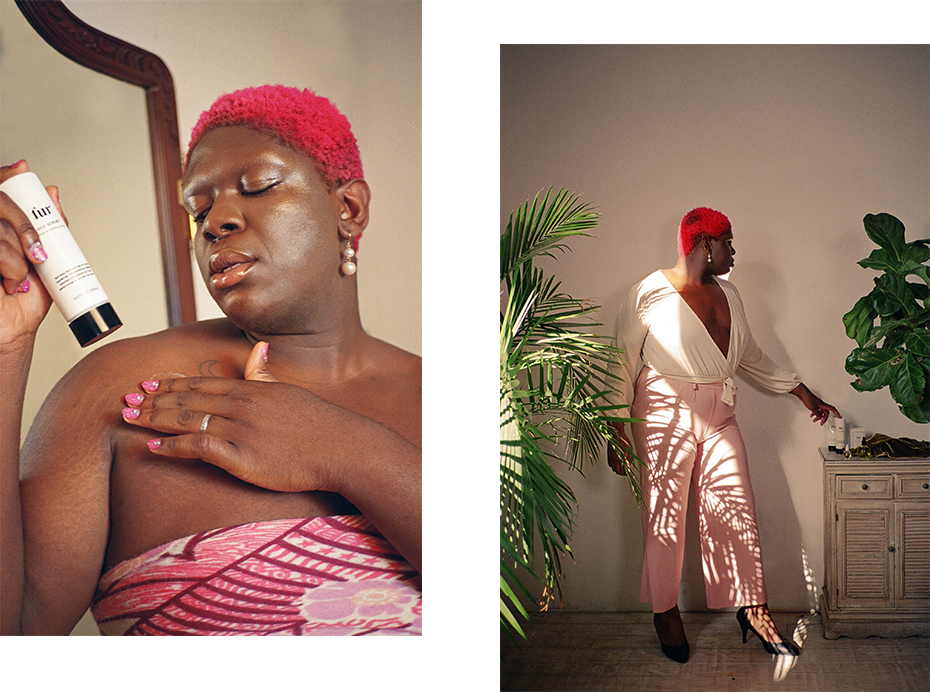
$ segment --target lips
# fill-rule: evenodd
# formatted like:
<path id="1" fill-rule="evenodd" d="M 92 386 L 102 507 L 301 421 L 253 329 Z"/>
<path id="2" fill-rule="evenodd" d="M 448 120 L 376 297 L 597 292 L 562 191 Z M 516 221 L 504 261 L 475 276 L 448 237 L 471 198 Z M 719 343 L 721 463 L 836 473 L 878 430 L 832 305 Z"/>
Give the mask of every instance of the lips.
<path id="1" fill-rule="evenodd" d="M 256 258 L 245 252 L 229 249 L 224 249 L 212 255 L 209 262 L 210 281 L 213 287 L 219 289 L 228 288 L 240 282 L 256 262 Z"/>

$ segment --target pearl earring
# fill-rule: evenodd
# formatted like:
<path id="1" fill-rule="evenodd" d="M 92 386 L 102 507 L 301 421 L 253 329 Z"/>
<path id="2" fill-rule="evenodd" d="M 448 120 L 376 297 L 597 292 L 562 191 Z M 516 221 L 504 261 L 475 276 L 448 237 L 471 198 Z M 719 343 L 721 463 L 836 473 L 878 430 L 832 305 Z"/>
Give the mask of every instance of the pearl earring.
<path id="1" fill-rule="evenodd" d="M 352 247 L 351 239 L 346 241 L 346 247 L 342 250 L 341 255 L 342 260 L 341 269 L 342 275 L 350 276 L 356 273 L 357 269 L 357 265 L 353 260 L 355 256 L 355 251 Z"/>
<path id="2" fill-rule="evenodd" d="M 707 257 L 707 263 L 710 264 L 713 262 L 712 256 L 713 255 L 709 253 Z"/>

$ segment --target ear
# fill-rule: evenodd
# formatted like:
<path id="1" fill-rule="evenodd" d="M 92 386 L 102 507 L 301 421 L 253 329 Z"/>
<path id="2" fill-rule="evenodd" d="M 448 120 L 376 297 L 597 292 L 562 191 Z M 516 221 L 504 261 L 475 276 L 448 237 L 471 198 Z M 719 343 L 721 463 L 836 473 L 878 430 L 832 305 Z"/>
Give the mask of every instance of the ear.
<path id="1" fill-rule="evenodd" d="M 362 179 L 353 179 L 338 187 L 335 192 L 339 205 L 339 233 L 342 238 L 348 239 L 360 236 L 367 226 L 369 215 L 369 208 L 371 196 L 371 192 L 367 182 Z"/>

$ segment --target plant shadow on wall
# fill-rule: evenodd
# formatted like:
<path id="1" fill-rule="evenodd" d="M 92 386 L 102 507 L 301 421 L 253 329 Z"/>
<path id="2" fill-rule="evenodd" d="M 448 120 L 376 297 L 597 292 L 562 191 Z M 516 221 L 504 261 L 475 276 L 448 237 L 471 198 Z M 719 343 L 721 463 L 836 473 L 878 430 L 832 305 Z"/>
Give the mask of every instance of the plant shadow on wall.
<path id="1" fill-rule="evenodd" d="M 623 353 L 589 330 L 602 325 L 593 318 L 601 306 L 560 293 L 560 283 L 534 265 L 534 259 L 567 251 L 566 238 L 585 235 L 598 224 L 599 215 L 564 189 L 553 196 L 551 188 L 541 200 L 539 195 L 512 213 L 501 239 L 500 258 L 502 305 L 500 328 L 500 452 L 501 530 L 500 614 L 502 631 L 525 637 L 519 618 L 528 619 L 519 594 L 537 602 L 524 581 L 525 575 L 544 584 L 539 604 L 543 610 L 560 590 L 561 555 L 572 555 L 569 541 L 575 525 L 575 497 L 569 485 L 557 475 L 551 461 L 581 472 L 585 458 L 594 463 L 603 445 L 612 444 L 627 467 L 632 493 L 641 501 L 632 466 L 636 458 L 615 441 L 610 423 L 631 420 L 617 415 L 625 406 L 611 404 L 607 396 L 617 378 L 608 369 Z M 537 558 L 542 558 L 543 574 L 537 574 Z"/>
<path id="2" fill-rule="evenodd" d="M 873 391 L 887 386 L 904 416 L 918 423 L 930 423 L 930 396 L 927 391 L 930 380 L 930 332 L 927 328 L 928 314 L 927 298 L 930 294 L 927 262 L 930 258 L 928 239 L 905 242 L 905 227 L 895 216 L 885 213 L 875 215 L 867 214 L 863 221 L 867 236 L 880 247 L 858 263 L 862 267 L 883 271 L 882 275 L 874 279 L 875 286 L 869 294 L 861 298 L 843 318 L 847 336 L 856 340 L 858 347 L 851 352 L 846 361 L 846 371 L 857 378 L 851 385 L 859 391 Z M 923 280 L 923 284 L 907 281 L 908 276 L 916 276 Z"/>

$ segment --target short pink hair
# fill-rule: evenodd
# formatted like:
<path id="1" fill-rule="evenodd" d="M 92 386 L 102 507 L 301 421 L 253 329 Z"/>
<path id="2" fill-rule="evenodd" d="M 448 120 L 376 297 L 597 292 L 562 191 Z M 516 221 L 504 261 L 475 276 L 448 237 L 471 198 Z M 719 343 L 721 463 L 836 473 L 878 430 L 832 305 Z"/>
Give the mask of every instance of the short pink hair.
<path id="1" fill-rule="evenodd" d="M 678 234 L 678 252 L 680 256 L 688 256 L 692 251 L 696 243 L 704 236 L 716 238 L 731 230 L 731 225 L 727 217 L 719 211 L 704 207 L 700 207 L 692 210 L 684 216 L 680 224 Z"/>
<path id="2" fill-rule="evenodd" d="M 363 175 L 359 150 L 349 122 L 332 102 L 308 89 L 300 89 L 278 85 L 267 85 L 243 89 L 220 96 L 208 110 L 202 113 L 192 132 L 185 165 L 185 171 L 190 159 L 191 152 L 206 131 L 220 126 L 245 125 L 273 135 L 289 146 L 308 155 L 316 161 L 319 174 L 327 186 L 334 187 Z"/>

